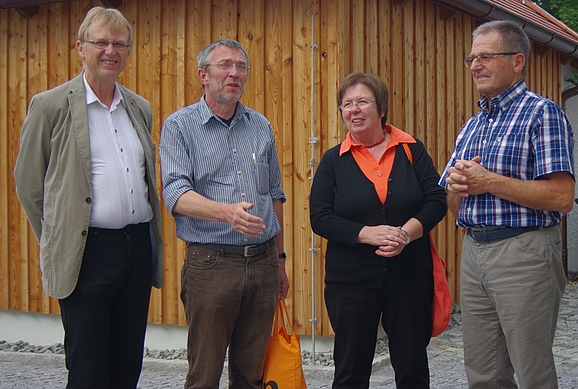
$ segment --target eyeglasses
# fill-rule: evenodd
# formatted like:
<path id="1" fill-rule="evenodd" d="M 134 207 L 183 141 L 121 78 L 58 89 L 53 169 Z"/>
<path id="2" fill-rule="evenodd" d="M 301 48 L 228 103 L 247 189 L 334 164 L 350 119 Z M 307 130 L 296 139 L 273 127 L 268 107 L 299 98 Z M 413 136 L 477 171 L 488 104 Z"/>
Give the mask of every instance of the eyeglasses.
<path id="1" fill-rule="evenodd" d="M 478 59 L 481 65 L 485 64 L 499 56 L 506 55 L 513 55 L 518 53 L 516 52 L 504 52 L 502 53 L 483 53 L 476 56 L 471 56 L 467 57 L 464 59 L 464 63 L 466 67 L 470 68 L 474 60 Z"/>
<path id="2" fill-rule="evenodd" d="M 361 109 L 363 109 L 372 103 L 377 103 L 377 100 L 359 100 L 361 101 L 353 102 L 348 102 L 341 105 L 338 108 L 343 111 L 347 111 L 347 112 L 352 110 L 354 106 L 358 106 Z"/>
<path id="3" fill-rule="evenodd" d="M 120 42 L 104 41 L 105 40 L 93 41 L 86 40 L 86 42 L 91 44 L 95 46 L 96 48 L 100 50 L 107 49 L 109 45 L 112 45 L 114 50 L 119 51 L 124 51 L 128 49 L 131 45 Z"/>
<path id="4" fill-rule="evenodd" d="M 208 68 L 208 66 L 212 66 L 217 68 L 225 72 L 229 72 L 234 67 L 236 67 L 237 71 L 242 74 L 247 74 L 249 69 L 247 65 L 247 64 L 242 63 L 226 62 L 222 62 L 220 63 L 207 65 Z"/>

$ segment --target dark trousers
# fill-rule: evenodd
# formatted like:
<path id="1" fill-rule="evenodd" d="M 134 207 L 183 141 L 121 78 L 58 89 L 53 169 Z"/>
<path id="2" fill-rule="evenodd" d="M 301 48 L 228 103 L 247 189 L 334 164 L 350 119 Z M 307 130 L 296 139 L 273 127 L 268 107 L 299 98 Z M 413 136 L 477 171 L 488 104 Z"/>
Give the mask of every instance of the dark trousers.
<path id="1" fill-rule="evenodd" d="M 381 316 L 383 328 L 388 335 L 388 342 L 392 366 L 395 372 L 396 387 L 411 389 L 429 388 L 429 370 L 426 350 L 431 334 L 431 309 L 433 290 L 432 274 L 416 275 L 414 280 L 393 279 L 385 280 L 381 289 L 371 289 L 359 286 L 330 284 L 325 286 L 325 299 L 330 321 L 335 333 L 334 348 L 335 374 L 332 389 L 357 389 L 368 388 L 375 350 L 378 326 Z"/>
<path id="2" fill-rule="evenodd" d="M 148 222 L 117 230 L 90 228 L 78 282 L 74 291 L 69 297 L 59 300 L 65 335 L 66 366 L 69 371 L 67 389 L 136 388 L 142 367 L 143 350 L 152 281 L 152 251 Z"/>
<path id="3" fill-rule="evenodd" d="M 271 247 L 268 252 L 248 258 L 242 256 L 226 254 L 218 250 L 207 249 L 202 246 L 189 244 L 182 271 L 181 280 L 182 288 L 181 295 L 188 323 L 188 335 L 187 350 L 189 366 L 185 384 L 185 389 L 217 389 L 228 348 L 229 388 L 242 389 L 258 389 L 262 388 L 263 365 L 267 343 L 270 337 L 279 291 L 279 259 L 276 245 Z"/>

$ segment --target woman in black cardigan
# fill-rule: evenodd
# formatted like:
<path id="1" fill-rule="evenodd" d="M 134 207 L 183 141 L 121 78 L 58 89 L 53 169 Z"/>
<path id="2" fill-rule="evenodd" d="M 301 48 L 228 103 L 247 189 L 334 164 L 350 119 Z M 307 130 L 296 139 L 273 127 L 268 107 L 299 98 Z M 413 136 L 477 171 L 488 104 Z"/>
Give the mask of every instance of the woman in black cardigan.
<path id="1" fill-rule="evenodd" d="M 397 388 L 429 388 L 429 372 L 426 348 L 431 338 L 433 288 L 432 259 L 428 234 L 445 215 L 447 208 L 445 191 L 436 184 L 440 178 L 422 142 L 387 123 L 388 97 L 387 85 L 378 77 L 356 71 L 345 78 L 338 89 L 338 104 L 348 132 L 345 141 L 325 152 L 314 178 L 310 199 L 310 217 L 314 232 L 328 240 L 326 256 L 325 302 L 335 335 L 334 349 L 335 371 L 333 388 L 368 388 L 380 317 L 383 328 L 387 334 L 392 365 L 394 369 Z"/>

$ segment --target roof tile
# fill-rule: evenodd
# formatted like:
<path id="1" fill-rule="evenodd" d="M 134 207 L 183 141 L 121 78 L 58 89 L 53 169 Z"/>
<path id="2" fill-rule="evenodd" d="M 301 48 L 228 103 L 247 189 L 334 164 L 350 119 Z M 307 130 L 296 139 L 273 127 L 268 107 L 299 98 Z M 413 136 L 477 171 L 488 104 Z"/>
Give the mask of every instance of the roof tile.
<path id="1" fill-rule="evenodd" d="M 578 33 L 572 30 L 561 21 L 551 15 L 536 4 L 529 0 L 488 0 L 489 2 L 494 4 L 498 7 L 508 11 L 516 13 L 531 23 L 548 30 L 568 40 L 578 43 Z"/>

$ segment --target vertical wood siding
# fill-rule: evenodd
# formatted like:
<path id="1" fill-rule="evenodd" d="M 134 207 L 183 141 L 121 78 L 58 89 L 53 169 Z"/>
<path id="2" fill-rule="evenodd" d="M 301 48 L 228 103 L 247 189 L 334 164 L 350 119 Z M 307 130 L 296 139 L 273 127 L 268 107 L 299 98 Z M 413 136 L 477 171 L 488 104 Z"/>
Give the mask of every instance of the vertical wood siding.
<path id="1" fill-rule="evenodd" d="M 478 22 L 461 14 L 446 22 L 439 18 L 440 8 L 426 0 L 411 0 L 403 6 L 394 5 L 392 0 L 126 0 L 119 9 L 135 27 L 135 44 L 130 60 L 119 81 L 149 100 L 154 110 L 154 140 L 158 144 L 162 122 L 171 113 L 198 100 L 203 92 L 197 77 L 196 56 L 201 48 L 218 38 L 233 38 L 243 44 L 249 52 L 251 68 L 243 103 L 265 114 L 273 124 L 281 163 L 283 186 L 288 199 L 284 209 L 285 246 L 288 256 L 287 265 L 291 283 L 289 303 L 297 332 L 311 334 L 314 317 L 315 335 L 332 335 L 323 300 L 323 286 L 325 243 L 310 232 L 308 202 L 312 174 L 324 151 L 340 142 L 346 133 L 337 108 L 336 91 L 341 78 L 355 70 L 375 73 L 387 82 L 390 94 L 389 122 L 423 140 L 440 173 L 448 160 L 461 125 L 477 111 L 478 94 L 462 61 L 469 52 L 472 32 Z M 76 52 L 76 32 L 87 11 L 100 1 L 83 0 L 40 6 L 38 15 L 23 20 L 15 10 L 0 10 L 0 308 L 47 313 L 59 312 L 57 301 L 46 296 L 41 285 L 37 243 L 16 197 L 12 172 L 18 151 L 20 131 L 30 98 L 35 94 L 69 80 L 81 71 L 81 61 Z M 152 292 L 149 319 L 153 323 L 187 324 L 180 300 L 180 272 L 184 254 L 184 244 L 176 238 L 172 216 L 164 209 L 164 229 L 166 286 Z M 541 56 L 532 54 L 527 80 L 530 88 L 556 101 L 561 99 L 560 72 L 561 60 L 558 52 L 550 51 Z M 454 299 L 458 303 L 459 277 L 459 256 L 462 233 L 455 228 L 455 219 L 449 214 L 433 233 L 438 247 L 447 264 L 447 273 Z"/>

